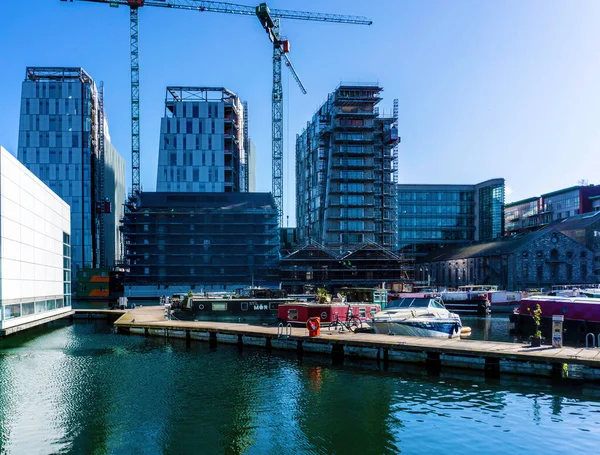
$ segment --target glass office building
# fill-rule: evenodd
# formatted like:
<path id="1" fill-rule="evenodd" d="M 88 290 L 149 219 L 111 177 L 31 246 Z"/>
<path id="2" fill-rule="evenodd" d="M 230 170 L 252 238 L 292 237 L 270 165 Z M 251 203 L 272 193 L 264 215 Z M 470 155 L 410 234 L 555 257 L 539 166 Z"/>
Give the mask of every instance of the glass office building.
<path id="1" fill-rule="evenodd" d="M 422 185 L 402 184 L 398 185 L 398 219 L 400 248 L 418 253 L 425 253 L 430 250 L 446 245 L 493 240 L 501 236 L 503 231 L 504 179 L 494 179 L 475 185 Z"/>
<path id="2" fill-rule="evenodd" d="M 244 106 L 236 94 L 224 88 L 206 87 L 166 87 L 165 114 L 161 122 L 161 126 L 157 180 L 157 192 L 247 192 L 250 184 L 245 135 L 247 129 L 244 126 Z"/>
<path id="3" fill-rule="evenodd" d="M 122 252 L 119 244 L 118 223 L 122 214 L 125 195 L 125 162 L 111 143 L 102 109 L 102 97 L 90 75 L 81 68 L 28 67 L 22 89 L 18 155 L 19 160 L 68 204 L 71 212 L 71 255 L 74 278 L 79 267 L 113 266 Z"/>

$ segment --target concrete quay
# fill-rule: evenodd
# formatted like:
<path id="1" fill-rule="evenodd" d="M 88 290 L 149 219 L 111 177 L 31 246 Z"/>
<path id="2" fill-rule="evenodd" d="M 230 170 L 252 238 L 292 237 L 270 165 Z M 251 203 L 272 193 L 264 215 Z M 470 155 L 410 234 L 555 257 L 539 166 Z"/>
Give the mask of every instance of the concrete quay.
<path id="1" fill-rule="evenodd" d="M 277 326 L 219 322 L 166 320 L 163 307 L 156 306 L 135 308 L 122 316 L 114 323 L 120 333 L 159 336 L 221 343 L 262 347 L 268 350 L 277 349 L 296 351 L 300 356 L 310 353 L 329 354 L 334 360 L 342 361 L 346 358 L 362 358 L 375 360 L 386 364 L 390 362 L 401 362 L 422 364 L 433 371 L 443 368 L 458 368 L 480 371 L 489 377 L 498 377 L 503 374 L 551 377 L 557 379 L 574 379 L 600 382 L 600 349 L 567 347 L 559 348 L 544 346 L 533 348 L 523 344 L 456 339 L 446 339 L 394 336 L 379 334 L 329 331 L 326 327 L 318 337 L 309 337 L 307 328 L 288 327 L 286 331 Z"/>

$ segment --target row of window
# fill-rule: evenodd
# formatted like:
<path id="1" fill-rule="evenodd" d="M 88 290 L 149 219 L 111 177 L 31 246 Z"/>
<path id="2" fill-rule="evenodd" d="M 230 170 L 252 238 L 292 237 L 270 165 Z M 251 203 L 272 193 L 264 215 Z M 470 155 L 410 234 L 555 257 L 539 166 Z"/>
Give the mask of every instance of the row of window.
<path id="1" fill-rule="evenodd" d="M 210 163 L 207 163 L 207 152 L 203 151 L 195 154 L 191 152 L 182 151 L 169 153 L 169 166 L 187 166 L 200 165 L 204 166 L 208 165 L 217 166 L 217 153 L 213 150 L 210 154 Z M 180 155 L 182 159 L 178 160 L 178 155 Z"/>
<path id="2" fill-rule="evenodd" d="M 62 299 L 51 299 L 34 302 L 29 302 L 13 304 L 9 304 L 2 306 L 2 319 L 5 320 L 41 313 L 57 309 L 70 305 L 69 301 L 65 306 L 65 300 L 61 298 Z"/>
<path id="3" fill-rule="evenodd" d="M 163 172 L 164 181 L 169 182 L 200 182 L 200 168 L 197 167 L 193 168 L 188 168 L 176 167 L 174 168 L 164 168 L 164 174 Z M 222 175 L 223 179 L 219 179 L 219 167 L 207 167 L 207 179 L 201 181 L 210 183 L 215 182 L 221 182 L 225 180 L 224 171 Z"/>
<path id="4" fill-rule="evenodd" d="M 178 136 L 175 134 L 165 135 L 163 137 L 162 149 L 167 150 L 175 150 L 179 149 L 186 150 L 198 150 L 205 148 L 201 140 L 204 136 L 194 135 L 189 136 L 186 134 L 180 136 L 180 140 L 178 140 Z M 209 150 L 213 150 L 213 146 L 217 150 L 225 150 L 224 139 L 220 136 L 213 137 L 209 135 L 207 136 L 206 147 Z"/>
<path id="5" fill-rule="evenodd" d="M 402 189 L 398 189 L 398 197 L 399 201 L 420 201 L 443 202 L 474 202 L 474 191 L 433 191 L 429 192 L 425 191 L 411 191 Z"/>
<path id="6" fill-rule="evenodd" d="M 399 204 L 398 211 L 401 216 L 404 215 L 442 215 L 446 216 L 453 215 L 474 215 L 474 205 L 415 205 Z"/>
<path id="7" fill-rule="evenodd" d="M 166 134 L 178 134 L 182 133 L 187 134 L 223 134 L 223 128 L 219 128 L 219 131 L 217 131 L 215 119 L 184 119 L 176 118 L 170 119 L 165 119 L 166 127 Z"/>
<path id="8" fill-rule="evenodd" d="M 63 138 L 63 132 L 54 132 L 46 131 L 32 132 L 26 131 L 24 139 L 24 143 L 20 144 L 20 148 L 29 147 L 52 148 L 56 154 L 60 155 L 62 150 L 67 147 L 79 148 L 83 147 L 88 148 L 90 138 L 88 134 L 83 134 L 83 145 L 80 139 L 81 137 L 79 132 L 66 132 Z M 39 158 L 39 151 L 37 151 L 38 155 Z"/>

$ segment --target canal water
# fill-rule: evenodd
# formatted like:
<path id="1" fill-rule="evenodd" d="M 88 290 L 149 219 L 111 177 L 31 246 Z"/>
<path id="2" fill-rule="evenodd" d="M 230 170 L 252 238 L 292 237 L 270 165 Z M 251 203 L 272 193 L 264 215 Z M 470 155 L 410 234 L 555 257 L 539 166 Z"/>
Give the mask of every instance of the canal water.
<path id="1" fill-rule="evenodd" d="M 299 359 L 291 353 L 222 345 L 211 347 L 208 343 L 117 334 L 107 322 L 67 321 L 54 323 L 0 340 L 0 454 L 41 454 L 64 453 L 89 454 L 374 454 L 455 452 L 492 454 L 519 453 L 595 453 L 600 445 L 600 390 L 580 385 L 557 386 L 539 379 L 513 378 L 489 381 L 478 375 L 445 371 L 437 376 L 428 375 L 424 368 L 396 365 L 385 371 L 373 360 L 334 366 L 328 357 L 309 356 Z"/>

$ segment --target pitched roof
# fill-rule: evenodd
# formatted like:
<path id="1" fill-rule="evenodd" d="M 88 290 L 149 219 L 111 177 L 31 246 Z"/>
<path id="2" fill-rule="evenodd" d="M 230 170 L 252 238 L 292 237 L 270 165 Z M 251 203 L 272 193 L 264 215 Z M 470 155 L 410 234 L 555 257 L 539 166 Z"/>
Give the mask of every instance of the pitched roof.
<path id="1" fill-rule="evenodd" d="M 549 234 L 552 230 L 541 230 L 539 231 L 525 233 L 491 242 L 456 247 L 454 248 L 444 248 L 433 251 L 427 256 L 417 262 L 433 262 L 484 256 L 509 254 L 519 249 L 523 246 L 540 238 Z"/>
<path id="2" fill-rule="evenodd" d="M 545 229 L 555 229 L 562 232 L 563 231 L 577 229 L 581 229 L 585 228 L 594 223 L 600 221 L 600 211 L 596 212 L 591 212 L 573 216 L 565 219 L 561 221 L 558 221 L 547 226 Z"/>

